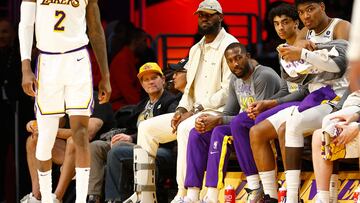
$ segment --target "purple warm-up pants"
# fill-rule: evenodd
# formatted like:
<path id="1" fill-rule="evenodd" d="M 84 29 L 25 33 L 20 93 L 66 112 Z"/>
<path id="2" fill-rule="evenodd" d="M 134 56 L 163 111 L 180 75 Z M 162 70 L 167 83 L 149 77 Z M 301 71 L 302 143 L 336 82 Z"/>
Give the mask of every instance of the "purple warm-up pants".
<path id="1" fill-rule="evenodd" d="M 225 175 L 229 156 L 232 148 L 228 147 L 232 140 L 227 140 L 228 136 L 232 136 L 233 141 L 236 154 L 240 167 L 247 177 L 258 173 L 250 145 L 249 131 L 252 126 L 258 123 L 281 110 L 291 106 L 297 105 L 300 102 L 288 102 L 277 106 L 258 115 L 255 121 L 248 117 L 246 112 L 242 112 L 232 119 L 230 125 L 223 125 L 215 127 L 213 130 L 202 134 L 193 129 L 190 131 L 187 149 L 187 165 L 185 183 L 185 187 L 196 187 L 201 188 L 205 171 L 207 171 L 206 176 L 206 186 L 217 188 L 219 184 L 221 185 Z"/>

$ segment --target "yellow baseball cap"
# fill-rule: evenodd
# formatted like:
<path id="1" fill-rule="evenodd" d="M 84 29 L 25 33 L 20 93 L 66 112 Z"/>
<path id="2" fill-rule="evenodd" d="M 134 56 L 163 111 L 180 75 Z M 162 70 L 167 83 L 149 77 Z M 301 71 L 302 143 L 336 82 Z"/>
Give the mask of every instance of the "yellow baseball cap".
<path id="1" fill-rule="evenodd" d="M 153 62 L 149 62 L 147 63 L 146 63 L 140 67 L 139 72 L 137 75 L 138 79 L 140 80 L 141 78 L 145 73 L 152 72 L 160 74 L 161 76 L 165 76 L 164 75 L 160 67 L 157 63 Z"/>

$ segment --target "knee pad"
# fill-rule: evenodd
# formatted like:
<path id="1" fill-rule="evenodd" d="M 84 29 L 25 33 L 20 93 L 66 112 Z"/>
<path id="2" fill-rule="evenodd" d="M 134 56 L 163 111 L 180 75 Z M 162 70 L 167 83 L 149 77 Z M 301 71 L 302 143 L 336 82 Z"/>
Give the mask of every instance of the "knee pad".
<path id="1" fill-rule="evenodd" d="M 59 126 L 59 117 L 47 116 L 37 116 L 38 132 L 38 139 L 36 147 L 36 158 L 41 161 L 45 161 L 51 159 L 52 157 L 52 150 L 56 137 Z"/>
<path id="2" fill-rule="evenodd" d="M 303 132 L 301 128 L 302 115 L 301 114 L 297 114 L 297 116 L 293 117 L 290 119 L 286 121 L 285 138 L 285 146 L 288 147 L 294 147 L 298 148 L 300 147 L 304 147 L 304 141 Z"/>

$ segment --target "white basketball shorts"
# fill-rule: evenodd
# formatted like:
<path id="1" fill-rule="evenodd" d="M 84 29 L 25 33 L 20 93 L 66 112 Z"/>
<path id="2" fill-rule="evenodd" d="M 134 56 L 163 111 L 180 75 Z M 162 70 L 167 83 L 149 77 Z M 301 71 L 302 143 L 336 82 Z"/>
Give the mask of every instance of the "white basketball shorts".
<path id="1" fill-rule="evenodd" d="M 93 91 L 91 65 L 89 55 L 87 49 L 84 47 L 63 54 L 53 53 L 41 52 L 38 58 L 36 74 L 38 83 L 38 87 L 36 95 L 35 107 L 37 116 L 50 115 L 62 116 L 65 112 L 69 115 L 79 115 L 90 116 L 93 108 L 93 96 L 92 98 Z"/>

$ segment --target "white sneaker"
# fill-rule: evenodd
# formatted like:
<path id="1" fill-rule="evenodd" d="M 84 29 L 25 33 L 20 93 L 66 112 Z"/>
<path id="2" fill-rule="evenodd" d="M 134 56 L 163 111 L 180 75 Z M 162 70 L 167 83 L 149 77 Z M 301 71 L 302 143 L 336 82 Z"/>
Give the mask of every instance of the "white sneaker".
<path id="1" fill-rule="evenodd" d="M 202 200 L 199 201 L 199 203 L 216 203 L 212 201 L 210 201 L 210 200 L 206 195 Z M 217 202 L 218 203 L 219 203 L 219 201 Z"/>
<path id="2" fill-rule="evenodd" d="M 193 203 L 190 198 L 186 197 L 187 196 L 183 197 L 176 195 L 175 198 L 170 202 L 173 203 Z"/>
<path id="3" fill-rule="evenodd" d="M 20 200 L 20 203 L 41 203 L 41 200 L 39 200 L 34 197 L 32 193 L 30 193 L 26 195 Z"/>

